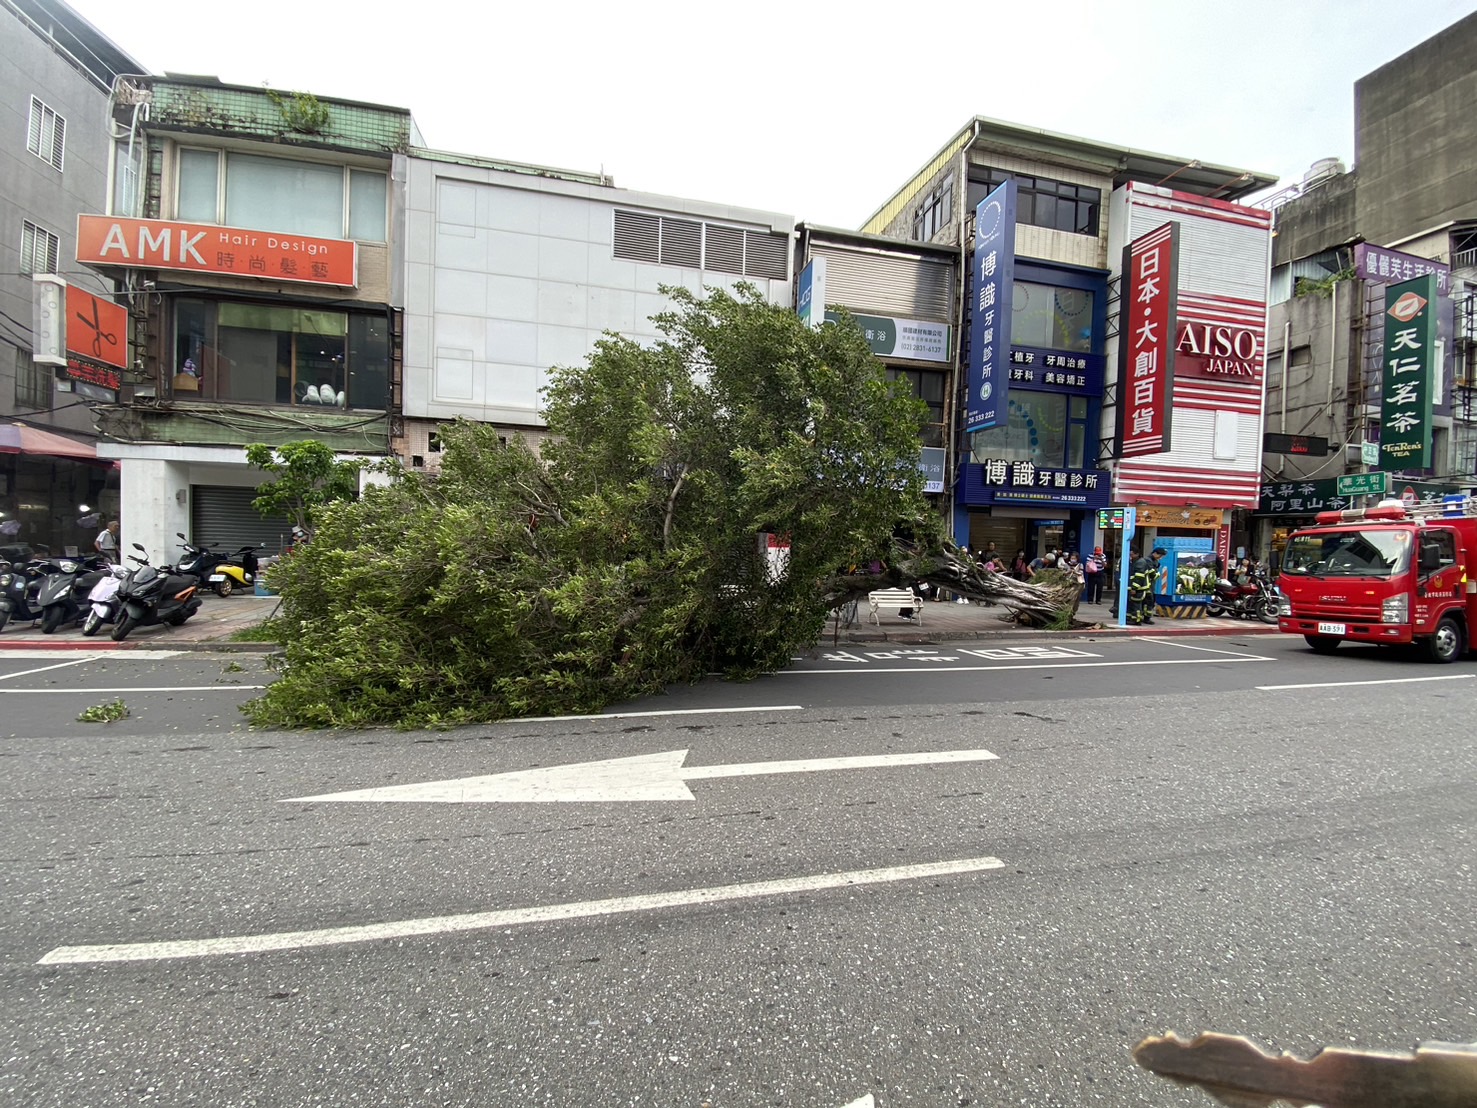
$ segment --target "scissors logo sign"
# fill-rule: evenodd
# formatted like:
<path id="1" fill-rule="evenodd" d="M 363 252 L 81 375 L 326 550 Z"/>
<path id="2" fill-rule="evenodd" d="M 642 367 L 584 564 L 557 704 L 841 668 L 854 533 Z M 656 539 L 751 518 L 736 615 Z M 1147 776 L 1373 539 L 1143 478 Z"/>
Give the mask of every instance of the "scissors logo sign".
<path id="1" fill-rule="evenodd" d="M 127 367 L 127 313 L 123 307 L 93 295 L 74 285 L 68 285 L 66 292 L 67 315 L 66 346 L 68 355 L 122 369 Z"/>

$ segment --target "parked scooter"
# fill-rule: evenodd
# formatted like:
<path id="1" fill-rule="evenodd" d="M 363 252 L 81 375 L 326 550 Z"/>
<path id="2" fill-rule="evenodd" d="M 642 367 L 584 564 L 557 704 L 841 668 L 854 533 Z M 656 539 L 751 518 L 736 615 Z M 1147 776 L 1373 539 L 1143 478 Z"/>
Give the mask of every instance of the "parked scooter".
<path id="1" fill-rule="evenodd" d="M 93 637 L 103 625 L 115 623 L 121 603 L 118 593 L 123 580 L 129 577 L 132 571 L 118 563 L 109 566 L 108 572 L 97 581 L 87 597 L 89 608 L 82 625 L 82 636 Z"/>
<path id="2" fill-rule="evenodd" d="M 65 624 L 78 621 L 86 610 L 86 599 L 97 582 L 109 572 L 110 564 L 106 559 L 94 556 L 89 558 L 67 558 L 41 563 L 47 571 L 40 585 L 38 599 L 43 634 L 51 634 Z"/>
<path id="3" fill-rule="evenodd" d="M 203 584 L 208 584 L 222 599 L 240 591 L 253 589 L 258 569 L 258 561 L 254 546 L 244 546 L 230 554 L 190 544 L 182 533 L 177 533 L 186 552 L 177 567 L 178 572 L 198 576 Z"/>
<path id="4" fill-rule="evenodd" d="M 198 610 L 202 602 L 198 594 L 198 579 L 192 575 L 182 574 L 170 565 L 155 566 L 149 561 L 146 549 L 139 544 L 132 544 L 141 554 L 127 556 L 139 566 L 120 583 L 118 595 L 121 604 L 110 637 L 115 642 L 124 641 L 136 626 L 164 623 L 179 627 Z"/>
<path id="5" fill-rule="evenodd" d="M 1207 604 L 1207 614 L 1213 617 L 1231 617 L 1249 619 L 1260 619 L 1263 623 L 1274 624 L 1278 623 L 1278 590 L 1262 572 L 1255 572 L 1247 576 L 1245 584 L 1238 584 L 1227 578 L 1218 579 L 1215 596 Z"/>
<path id="6" fill-rule="evenodd" d="M 13 620 L 34 622 L 41 617 L 39 598 L 42 580 L 50 563 L 42 559 L 13 564 L 0 575 L 0 632 Z"/>

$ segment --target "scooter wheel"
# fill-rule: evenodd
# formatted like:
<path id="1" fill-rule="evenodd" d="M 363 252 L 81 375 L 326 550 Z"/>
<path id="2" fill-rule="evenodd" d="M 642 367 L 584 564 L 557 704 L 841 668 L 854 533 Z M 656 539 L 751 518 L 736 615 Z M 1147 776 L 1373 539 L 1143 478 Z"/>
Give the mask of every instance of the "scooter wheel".
<path id="1" fill-rule="evenodd" d="M 215 585 L 214 590 L 217 595 L 222 598 L 227 598 L 231 596 L 235 590 L 235 583 L 228 575 L 225 579 Z"/>
<path id="2" fill-rule="evenodd" d="M 96 635 L 102 624 L 101 618 L 94 612 L 89 612 L 84 621 L 81 632 L 84 637 L 92 637 Z"/>
<path id="3" fill-rule="evenodd" d="M 2 633 L 9 620 L 11 614 L 7 609 L 3 611 L 0 611 L 0 631 Z"/>
<path id="4" fill-rule="evenodd" d="M 59 628 L 63 620 L 64 612 L 60 604 L 46 608 L 43 614 L 41 624 L 41 629 L 44 634 L 52 634 Z"/>
<path id="5" fill-rule="evenodd" d="M 111 641 L 122 642 L 138 623 L 137 619 L 131 615 L 122 612 L 110 634 Z"/>

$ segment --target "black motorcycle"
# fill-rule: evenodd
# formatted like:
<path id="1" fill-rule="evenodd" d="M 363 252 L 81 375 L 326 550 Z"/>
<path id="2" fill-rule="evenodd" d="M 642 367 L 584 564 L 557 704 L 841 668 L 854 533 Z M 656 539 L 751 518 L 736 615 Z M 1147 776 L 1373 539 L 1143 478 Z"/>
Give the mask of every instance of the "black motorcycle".
<path id="1" fill-rule="evenodd" d="M 1247 619 L 1259 619 L 1265 623 L 1274 624 L 1278 622 L 1279 593 L 1277 587 L 1263 574 L 1258 572 L 1247 576 L 1245 584 L 1239 585 L 1227 578 L 1218 579 L 1215 595 L 1207 605 L 1207 614 L 1218 618 L 1231 617 Z"/>
<path id="2" fill-rule="evenodd" d="M 43 559 L 11 564 L 4 572 L 0 572 L 0 632 L 13 620 L 34 622 L 41 617 L 39 598 L 42 581 L 51 563 Z"/>
<path id="3" fill-rule="evenodd" d="M 88 609 L 87 597 L 98 581 L 109 572 L 110 563 L 104 558 L 94 556 L 89 558 L 68 558 L 42 563 L 47 572 L 41 581 L 38 597 L 42 633 L 51 634 L 64 624 L 78 621 Z"/>
<path id="4" fill-rule="evenodd" d="M 258 568 L 257 547 L 244 546 L 229 554 L 189 543 L 181 532 L 177 534 L 186 553 L 176 566 L 179 573 L 193 575 L 224 599 L 234 593 L 250 589 L 254 586 Z"/>
<path id="5" fill-rule="evenodd" d="M 119 606 L 116 621 L 110 633 L 112 641 L 121 642 L 137 627 L 163 623 L 178 627 L 191 617 L 201 606 L 198 577 L 180 573 L 170 565 L 153 566 L 149 561 L 146 550 L 140 544 L 133 544 L 140 555 L 128 555 L 129 559 L 137 563 L 137 568 L 121 582 L 117 595 Z"/>

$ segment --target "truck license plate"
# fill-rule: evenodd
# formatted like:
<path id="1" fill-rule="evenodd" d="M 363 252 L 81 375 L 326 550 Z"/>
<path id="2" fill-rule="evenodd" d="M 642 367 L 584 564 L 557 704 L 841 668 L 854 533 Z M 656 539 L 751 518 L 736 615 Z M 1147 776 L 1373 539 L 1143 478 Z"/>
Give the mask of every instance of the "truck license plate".
<path id="1" fill-rule="evenodd" d="M 1342 623 L 1336 623 L 1320 622 L 1318 625 L 1318 634 L 1342 636 L 1346 635 L 1347 631 L 1346 625 Z"/>

